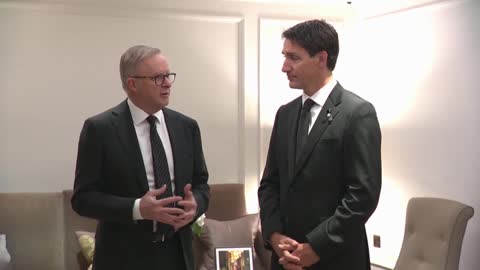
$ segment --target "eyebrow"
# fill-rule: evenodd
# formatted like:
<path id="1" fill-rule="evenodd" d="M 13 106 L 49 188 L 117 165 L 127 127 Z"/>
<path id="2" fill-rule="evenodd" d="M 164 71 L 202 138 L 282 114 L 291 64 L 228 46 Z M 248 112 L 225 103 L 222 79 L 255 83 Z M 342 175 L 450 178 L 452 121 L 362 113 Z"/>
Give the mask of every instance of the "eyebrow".
<path id="1" fill-rule="evenodd" d="M 157 73 L 154 75 L 152 76 L 155 77 L 162 75 L 164 76 L 165 75 L 171 73 L 171 71 L 169 70 L 163 73 Z"/>
<path id="2" fill-rule="evenodd" d="M 282 54 L 285 56 L 291 57 L 295 56 L 299 56 L 295 53 L 291 52 L 286 52 L 282 51 Z"/>

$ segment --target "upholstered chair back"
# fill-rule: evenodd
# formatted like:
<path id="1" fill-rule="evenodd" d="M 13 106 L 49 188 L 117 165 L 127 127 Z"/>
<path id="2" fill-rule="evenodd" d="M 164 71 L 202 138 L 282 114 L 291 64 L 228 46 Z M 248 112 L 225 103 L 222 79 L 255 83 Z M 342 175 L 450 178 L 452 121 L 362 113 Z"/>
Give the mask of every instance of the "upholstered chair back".
<path id="1" fill-rule="evenodd" d="M 472 217 L 474 212 L 473 208 L 459 202 L 438 198 L 411 198 L 407 207 L 405 230 L 401 251 L 394 270 L 458 270 L 459 261 L 461 252 L 462 243 L 468 220 Z"/>
<path id="2" fill-rule="evenodd" d="M 246 208 L 245 195 L 244 184 L 236 183 L 230 183 L 226 184 L 210 184 L 210 202 L 209 207 L 206 213 L 206 217 L 221 221 L 230 220 L 238 218 L 247 214 Z"/>

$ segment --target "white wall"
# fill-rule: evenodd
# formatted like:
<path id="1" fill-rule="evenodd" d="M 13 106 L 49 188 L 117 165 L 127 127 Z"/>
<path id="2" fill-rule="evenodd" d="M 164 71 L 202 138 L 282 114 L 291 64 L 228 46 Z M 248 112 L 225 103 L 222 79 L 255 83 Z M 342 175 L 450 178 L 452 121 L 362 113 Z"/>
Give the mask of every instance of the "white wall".
<path id="1" fill-rule="evenodd" d="M 126 17 L 109 14 L 100 16 L 86 12 L 78 14 L 50 9 L 22 8 L 0 8 L 0 33 L 2 40 L 0 86 L 2 90 L 2 126 L 3 130 L 1 164 L 1 191 L 44 191 L 71 188 L 78 137 L 82 124 L 86 117 L 96 114 L 122 101 L 125 97 L 119 78 L 118 65 L 120 55 L 129 47 L 136 44 L 147 44 L 160 47 L 170 60 L 172 70 L 179 74 L 174 85 L 171 106 L 197 119 L 202 128 L 204 147 L 213 182 L 231 181 L 238 182 L 242 180 L 239 165 L 239 119 L 238 51 L 240 18 L 230 17 L 169 15 L 161 13 L 130 14 Z M 211 39 L 222 40 L 223 46 L 217 48 Z M 221 118 L 211 117 L 221 112 Z"/>
<path id="2" fill-rule="evenodd" d="M 394 266 L 403 238 L 405 212 L 408 199 L 417 196 L 441 197 L 456 200 L 475 207 L 476 213 L 468 224 L 463 245 L 460 268 L 466 270 L 477 269 L 480 264 L 478 253 L 480 246 L 480 205 L 478 169 L 480 162 L 480 146 L 477 138 L 480 132 L 479 107 L 480 94 L 478 90 L 480 63 L 480 23 L 478 17 L 480 10 L 480 1 L 445 1 L 362 20 L 351 21 L 350 41 L 347 45 L 345 57 L 347 69 L 343 84 L 375 103 L 379 116 L 383 134 L 382 155 L 384 184 L 378 209 L 368 223 L 369 240 L 374 233 L 382 236 L 382 249 L 370 247 L 373 262 L 390 268 Z"/>

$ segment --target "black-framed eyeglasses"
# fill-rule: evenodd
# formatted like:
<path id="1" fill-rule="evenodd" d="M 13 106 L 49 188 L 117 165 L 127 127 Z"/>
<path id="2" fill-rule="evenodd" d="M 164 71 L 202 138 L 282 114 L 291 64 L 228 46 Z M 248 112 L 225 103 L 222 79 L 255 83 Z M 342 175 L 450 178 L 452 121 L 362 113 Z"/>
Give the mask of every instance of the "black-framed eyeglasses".
<path id="1" fill-rule="evenodd" d="M 155 76 L 128 76 L 132 78 L 145 79 L 149 79 L 155 82 L 156 85 L 159 86 L 162 84 L 165 79 L 172 83 L 174 82 L 176 77 L 176 73 L 165 73 L 167 74 L 162 74 Z"/>

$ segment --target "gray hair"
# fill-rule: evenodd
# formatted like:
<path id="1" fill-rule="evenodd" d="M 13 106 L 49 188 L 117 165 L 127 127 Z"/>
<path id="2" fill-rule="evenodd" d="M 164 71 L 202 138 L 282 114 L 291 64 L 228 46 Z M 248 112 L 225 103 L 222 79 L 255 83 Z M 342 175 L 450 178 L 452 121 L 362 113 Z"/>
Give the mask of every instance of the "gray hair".
<path id="1" fill-rule="evenodd" d="M 120 75 L 122 83 L 122 86 L 125 91 L 127 90 L 127 79 L 129 76 L 136 75 L 135 73 L 138 65 L 140 63 L 145 59 L 161 53 L 161 50 L 157 48 L 153 48 L 148 46 L 142 45 L 136 45 L 126 50 L 122 55 L 120 61 Z"/>

